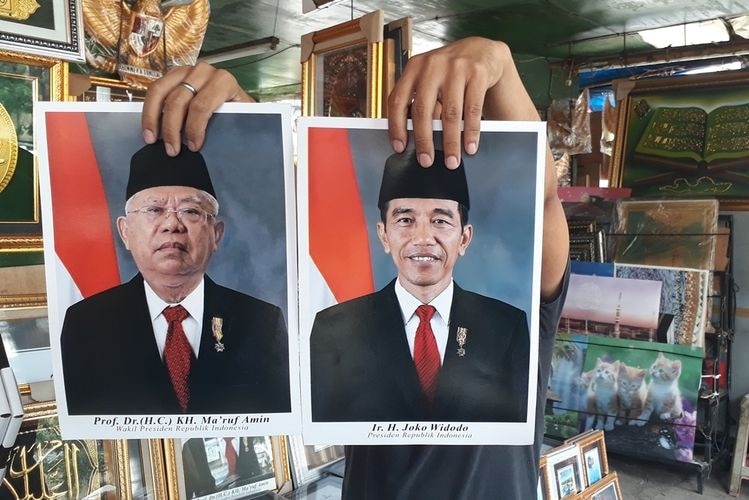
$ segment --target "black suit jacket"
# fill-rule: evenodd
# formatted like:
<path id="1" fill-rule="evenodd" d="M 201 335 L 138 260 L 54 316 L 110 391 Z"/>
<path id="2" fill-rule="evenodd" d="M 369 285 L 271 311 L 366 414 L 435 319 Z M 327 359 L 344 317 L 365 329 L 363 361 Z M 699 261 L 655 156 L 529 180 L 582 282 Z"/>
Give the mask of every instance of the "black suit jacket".
<path id="1" fill-rule="evenodd" d="M 510 422 L 526 420 L 529 352 L 529 335 L 525 312 L 498 300 L 463 290 L 455 284 L 446 352 L 439 375 L 437 394 L 432 408 L 428 405 L 421 391 L 415 367 L 409 349 L 400 308 L 395 294 L 393 281 L 381 291 L 333 306 L 317 314 L 311 334 L 311 365 L 312 421 L 406 421 L 417 420 L 483 422 Z M 464 356 L 458 356 L 457 327 L 468 329 Z"/>
<path id="2" fill-rule="evenodd" d="M 68 410 L 71 415 L 114 414 L 181 414 L 166 368 L 158 352 L 146 300 L 142 275 L 138 274 L 131 281 L 80 301 L 68 309 L 63 326 L 61 340 L 64 377 Z M 216 284 L 206 275 L 203 325 L 198 358 L 192 366 L 190 376 L 191 396 L 187 413 L 269 413 L 290 411 L 288 352 L 288 337 L 282 313 L 278 307 Z M 217 352 L 211 329 L 212 317 L 223 317 L 224 352 Z"/>

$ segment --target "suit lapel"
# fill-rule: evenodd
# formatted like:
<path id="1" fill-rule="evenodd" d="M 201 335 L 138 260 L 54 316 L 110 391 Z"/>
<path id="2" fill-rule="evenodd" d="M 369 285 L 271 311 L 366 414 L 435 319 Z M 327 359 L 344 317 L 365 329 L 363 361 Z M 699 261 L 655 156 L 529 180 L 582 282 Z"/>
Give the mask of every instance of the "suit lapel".
<path id="1" fill-rule="evenodd" d="M 422 392 L 413 360 L 410 353 L 401 311 L 394 288 L 395 279 L 390 284 L 378 293 L 375 317 L 379 319 L 378 324 L 379 333 L 375 336 L 379 341 L 377 345 L 379 352 L 375 353 L 374 359 L 386 360 L 384 368 L 388 376 L 392 378 L 394 386 L 398 388 L 398 392 L 405 404 L 410 406 L 409 412 L 415 415 L 421 415 L 425 407 L 424 397 Z"/>
<path id="2" fill-rule="evenodd" d="M 454 373 L 460 369 L 462 364 L 469 362 L 471 351 L 470 347 L 471 327 L 471 318 L 464 312 L 464 291 L 455 283 L 449 321 L 448 338 L 442 367 L 440 371 L 437 393 L 435 400 L 435 414 L 450 414 L 449 408 L 453 406 L 455 394 L 450 394 L 450 387 L 458 378 Z M 459 345 L 457 341 L 457 330 L 459 326 L 467 329 L 467 339 L 464 346 L 465 356 L 458 356 Z"/>
<path id="3" fill-rule="evenodd" d="M 219 318 L 223 321 L 222 332 L 225 336 L 221 342 L 229 350 L 232 346 L 232 339 L 230 333 L 232 329 L 232 318 L 224 308 L 224 304 L 218 299 L 216 285 L 209 277 L 205 275 L 204 302 L 203 318 L 198 359 L 192 375 L 201 380 L 207 380 L 217 375 L 216 370 L 224 359 L 223 352 L 219 352 L 216 348 L 217 342 L 213 335 L 212 328 L 212 322 L 214 318 Z"/>

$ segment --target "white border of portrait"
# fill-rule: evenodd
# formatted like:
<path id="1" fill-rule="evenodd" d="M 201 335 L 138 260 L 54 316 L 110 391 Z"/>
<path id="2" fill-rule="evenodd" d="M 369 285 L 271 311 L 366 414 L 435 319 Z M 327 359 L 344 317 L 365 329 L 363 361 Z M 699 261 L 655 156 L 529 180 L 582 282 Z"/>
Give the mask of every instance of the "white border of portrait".
<path id="1" fill-rule="evenodd" d="M 282 153 L 283 173 L 280 177 L 285 192 L 279 194 L 285 213 L 279 216 L 285 226 L 277 230 L 285 239 L 285 253 L 274 257 L 284 262 L 286 275 L 280 279 L 277 273 L 272 277 L 276 282 L 275 293 L 280 295 L 275 303 L 285 312 L 288 335 L 289 376 L 291 411 L 286 413 L 189 415 L 187 419 L 180 415 L 111 415 L 95 420 L 97 416 L 68 415 L 60 345 L 60 334 L 67 307 L 81 299 L 80 293 L 56 254 L 47 143 L 46 113 L 71 112 L 83 115 L 105 113 L 120 115 L 109 123 L 106 132 L 96 131 L 91 133 L 118 134 L 111 141 L 128 141 L 134 151 L 143 146 L 140 129 L 141 103 L 99 103 L 81 102 L 51 103 L 45 102 L 35 106 L 35 121 L 37 125 L 42 207 L 45 239 L 45 258 L 50 332 L 55 390 L 62 433 L 65 439 L 111 439 L 197 437 L 223 437 L 227 432 L 227 426 L 232 426 L 232 432 L 256 436 L 300 433 L 300 418 L 297 327 L 298 323 L 296 246 L 296 217 L 294 195 L 293 148 L 291 134 L 291 107 L 280 104 L 248 104 L 232 103 L 223 105 L 212 118 L 207 131 L 207 141 L 202 151 L 210 165 L 211 159 L 207 150 L 213 148 L 214 154 L 226 152 L 218 132 L 214 133 L 216 145 L 209 147 L 212 127 L 216 128 L 218 124 L 244 123 L 242 115 L 278 115 L 280 125 L 277 132 Z M 212 263 L 208 271 L 213 275 L 220 271 L 224 276 L 219 282 L 243 292 L 248 286 L 263 288 L 244 292 L 264 299 L 267 283 L 261 286 L 241 276 L 254 272 L 223 264 L 214 267 Z M 236 150 L 226 154 L 241 155 L 242 160 L 217 162 L 224 168 L 241 168 L 258 156 L 252 152 L 258 147 L 238 124 L 234 132 L 249 139 L 231 144 Z M 236 258 L 247 254 L 247 235 L 241 236 L 244 220 L 227 221 L 236 238 L 231 242 L 224 236 L 219 252 L 228 252 Z M 248 185 L 263 189 L 260 184 L 237 183 L 235 199 L 242 205 L 249 194 Z M 130 269 L 122 270 L 125 260 L 133 267 L 132 259 L 126 258 L 119 262 L 123 283 L 132 276 Z M 122 182 L 126 182 L 129 157 L 123 160 Z M 222 220 L 228 217 L 225 200 L 222 204 Z M 226 282 L 227 276 L 238 283 Z M 107 374 L 91 374 L 105 378 Z M 226 121 L 220 122 L 223 114 Z"/>
<path id="2" fill-rule="evenodd" d="M 21 53 L 79 62 L 85 62 L 84 47 L 84 36 L 81 4 L 81 0 L 45 0 L 41 2 L 52 6 L 54 18 L 54 27 L 50 29 L 31 26 L 22 22 L 4 19 L 0 19 L 0 50 L 6 50 Z"/>
<path id="3" fill-rule="evenodd" d="M 508 208 L 533 220 L 533 229 L 523 228 L 533 245 L 532 251 L 525 250 L 530 276 L 525 280 L 516 280 L 513 292 L 522 297 L 523 306 L 491 292 L 507 293 L 506 285 L 497 285 L 486 276 L 486 264 L 497 255 L 484 254 L 484 260 L 476 256 L 478 252 L 476 234 L 483 232 L 482 237 L 491 232 L 481 227 L 475 234 L 468 255 L 474 254 L 474 262 L 481 262 L 480 268 L 472 268 L 472 276 L 460 276 L 455 279 L 468 289 L 509 302 L 526 311 L 530 335 L 530 357 L 528 383 L 528 401 L 525 422 L 430 422 L 419 421 L 397 422 L 313 422 L 311 413 L 310 362 L 310 337 L 315 313 L 337 302 L 310 256 L 308 136 L 310 128 L 362 130 L 372 135 L 371 144 L 362 153 L 382 165 L 392 152 L 387 136 L 387 121 L 383 119 L 362 119 L 301 117 L 298 121 L 299 164 L 297 181 L 300 295 L 300 338 L 303 432 L 305 444 L 488 444 L 527 445 L 534 441 L 538 353 L 538 333 L 540 298 L 541 239 L 542 233 L 544 168 L 546 139 L 545 124 L 541 122 L 513 122 L 485 121 L 481 123 L 481 146 L 476 155 L 465 157 L 470 185 L 475 186 L 483 179 L 470 181 L 471 167 L 484 166 L 488 168 L 530 170 L 532 179 L 525 205 Z M 511 165 L 498 158 L 496 146 L 503 134 L 520 132 L 535 134 L 532 150 L 536 164 Z M 382 173 L 378 173 L 365 184 L 359 184 L 361 196 L 376 200 Z M 492 201 L 511 198 L 517 188 L 508 176 L 509 181 L 492 191 Z M 372 251 L 373 268 L 377 268 L 376 259 L 392 260 L 380 248 Z M 379 211 L 376 206 L 364 206 L 365 214 L 379 219 Z M 389 261 L 388 281 L 397 273 Z M 434 131 L 441 133 L 441 123 L 433 122 Z M 375 275 L 375 289 L 381 289 L 382 285 Z M 441 138 L 435 139 L 435 147 L 441 149 Z M 456 266 L 456 274 L 465 267 L 466 263 Z M 517 228 L 502 227 L 506 231 L 521 230 Z M 408 120 L 408 129 L 412 131 L 412 122 Z M 374 228 L 367 227 L 370 234 L 374 233 Z M 503 206 L 516 205 L 505 201 Z M 513 226 L 522 226 L 515 219 Z M 493 232 L 489 239 L 497 236 Z"/>

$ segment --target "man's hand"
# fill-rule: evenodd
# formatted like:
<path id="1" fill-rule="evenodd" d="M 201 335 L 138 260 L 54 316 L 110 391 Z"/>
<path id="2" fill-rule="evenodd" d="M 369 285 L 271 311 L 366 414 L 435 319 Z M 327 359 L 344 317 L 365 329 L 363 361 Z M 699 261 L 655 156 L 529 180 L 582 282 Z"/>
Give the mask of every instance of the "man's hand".
<path id="1" fill-rule="evenodd" d="M 176 67 L 158 80 L 151 83 L 147 91 L 142 116 L 142 132 L 145 143 L 153 143 L 158 137 L 160 132 L 165 142 L 167 153 L 171 156 L 178 154 L 181 144 L 180 132 L 184 129 L 188 148 L 195 152 L 203 146 L 206 126 L 213 112 L 225 102 L 252 102 L 252 98 L 242 90 L 233 76 L 225 70 L 215 68 L 205 63 L 200 62 L 195 66 Z M 190 87 L 196 90 L 194 95 Z"/>
<path id="2" fill-rule="evenodd" d="M 407 138 L 406 123 L 409 107 L 413 121 L 415 146 L 421 166 L 429 166 L 433 163 L 434 147 L 432 136 L 432 119 L 441 118 L 443 126 L 443 147 L 446 165 L 450 168 L 457 168 L 461 155 L 461 145 L 467 154 L 475 154 L 479 144 L 480 121 L 483 116 L 494 119 L 529 119 L 527 114 L 516 110 L 497 109 L 493 101 L 500 97 L 499 87 L 505 86 L 505 80 L 515 77 L 519 80 L 509 49 L 504 43 L 476 37 L 471 37 L 450 44 L 444 47 L 411 58 L 389 97 L 388 103 L 389 131 L 392 148 L 399 153 L 405 148 Z M 526 98 L 533 114 L 538 118 L 527 94 L 520 83 L 521 96 L 511 94 L 510 99 Z M 509 85 L 513 93 L 518 91 L 517 84 Z M 461 120 L 464 121 L 463 137 L 461 142 Z"/>

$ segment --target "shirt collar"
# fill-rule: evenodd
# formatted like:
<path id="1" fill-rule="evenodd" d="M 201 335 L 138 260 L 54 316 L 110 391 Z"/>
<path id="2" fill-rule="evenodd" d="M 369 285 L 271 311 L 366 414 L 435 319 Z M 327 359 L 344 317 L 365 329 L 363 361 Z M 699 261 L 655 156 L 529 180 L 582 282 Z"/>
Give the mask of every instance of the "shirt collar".
<path id="1" fill-rule="evenodd" d="M 409 322 L 418 307 L 423 303 L 403 287 L 398 279 L 396 279 L 395 288 L 395 292 L 400 306 L 404 324 Z M 454 283 L 452 279 L 447 287 L 428 304 L 433 306 L 446 325 L 449 321 L 454 289 Z"/>
<path id="2" fill-rule="evenodd" d="M 204 302 L 204 278 L 201 279 L 197 287 L 186 297 L 178 304 L 182 305 L 193 318 L 197 318 L 202 310 Z M 160 298 L 144 279 L 144 286 L 146 298 L 149 310 L 150 318 L 152 322 L 161 314 L 166 307 L 176 305 L 176 304 L 167 302 Z"/>

